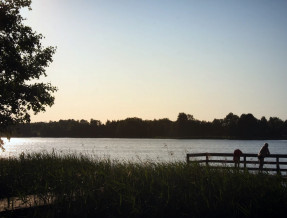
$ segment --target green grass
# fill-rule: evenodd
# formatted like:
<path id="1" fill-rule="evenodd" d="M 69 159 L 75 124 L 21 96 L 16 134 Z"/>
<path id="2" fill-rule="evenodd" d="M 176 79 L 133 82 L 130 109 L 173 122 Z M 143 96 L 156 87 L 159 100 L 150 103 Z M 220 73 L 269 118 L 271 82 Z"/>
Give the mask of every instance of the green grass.
<path id="1" fill-rule="evenodd" d="M 25 196 L 35 194 L 44 199 L 49 194 L 56 198 L 55 204 L 27 211 L 26 216 L 59 217 L 92 217 L 96 216 L 103 217 L 260 217 L 279 217 L 286 212 L 287 204 L 287 197 L 286 182 L 280 177 L 263 174 L 253 174 L 232 169 L 226 170 L 213 169 L 197 165 L 188 165 L 182 162 L 170 163 L 153 163 L 149 162 L 135 163 L 124 163 L 107 160 L 93 160 L 89 157 L 72 155 L 60 156 L 54 153 L 48 154 L 43 153 L 39 154 L 23 154 L 18 158 L 0 159 L 0 198 L 6 198 L 16 196 L 22 197 L 25 201 Z M 4 216 L 15 216 L 14 212 L 6 212 Z"/>

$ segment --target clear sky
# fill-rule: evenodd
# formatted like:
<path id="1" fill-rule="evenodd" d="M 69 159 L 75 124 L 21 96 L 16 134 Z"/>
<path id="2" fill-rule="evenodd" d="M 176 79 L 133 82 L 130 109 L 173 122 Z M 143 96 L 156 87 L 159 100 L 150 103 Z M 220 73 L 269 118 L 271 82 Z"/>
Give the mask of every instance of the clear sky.
<path id="1" fill-rule="evenodd" d="M 287 0 L 206 0 L 202 1 L 190 0 L 33 0 L 32 11 L 23 11 L 23 16 L 27 18 L 26 23 L 39 33 L 45 36 L 44 45 L 57 46 L 57 53 L 53 56 L 54 61 L 47 70 L 48 77 L 43 79 L 58 87 L 59 91 L 55 95 L 55 105 L 45 112 L 32 117 L 32 122 L 65 119 L 97 119 L 102 121 L 124 119 L 128 117 L 137 117 L 145 119 L 153 119 L 168 118 L 175 121 L 179 112 L 191 113 L 196 119 L 211 121 L 215 118 L 223 118 L 230 112 L 240 115 L 244 113 L 252 113 L 256 118 L 276 116 L 286 121 L 287 117 Z"/>

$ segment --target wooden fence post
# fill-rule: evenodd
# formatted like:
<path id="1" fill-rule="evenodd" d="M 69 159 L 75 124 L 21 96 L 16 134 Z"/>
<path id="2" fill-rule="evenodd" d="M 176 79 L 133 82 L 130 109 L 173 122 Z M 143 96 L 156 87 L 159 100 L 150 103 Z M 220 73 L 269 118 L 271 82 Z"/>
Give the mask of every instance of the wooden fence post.
<path id="1" fill-rule="evenodd" d="M 206 166 L 208 166 L 209 156 L 208 152 L 207 154 L 206 152 Z"/>
<path id="2" fill-rule="evenodd" d="M 187 154 L 186 157 L 187 164 L 189 164 L 189 154 Z"/>
<path id="3" fill-rule="evenodd" d="M 277 155 L 276 160 L 276 164 L 277 174 L 280 175 L 281 174 L 280 171 L 279 161 L 279 157 Z"/>
<path id="4" fill-rule="evenodd" d="M 246 155 L 244 155 L 244 168 L 246 168 Z"/>

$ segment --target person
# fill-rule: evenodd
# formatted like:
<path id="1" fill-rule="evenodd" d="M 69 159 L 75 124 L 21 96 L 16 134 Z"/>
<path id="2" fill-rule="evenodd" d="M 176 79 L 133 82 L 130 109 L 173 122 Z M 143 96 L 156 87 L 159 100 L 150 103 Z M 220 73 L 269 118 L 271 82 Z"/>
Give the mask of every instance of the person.
<path id="1" fill-rule="evenodd" d="M 234 159 L 235 167 L 239 167 L 240 161 L 240 156 L 243 154 L 241 150 L 240 149 L 236 149 L 235 151 L 234 149 L 233 161 Z"/>
<path id="2" fill-rule="evenodd" d="M 258 154 L 259 166 L 259 170 L 262 170 L 263 169 L 264 159 L 266 156 L 270 155 L 270 153 L 268 147 L 268 143 L 265 143 L 260 150 Z"/>

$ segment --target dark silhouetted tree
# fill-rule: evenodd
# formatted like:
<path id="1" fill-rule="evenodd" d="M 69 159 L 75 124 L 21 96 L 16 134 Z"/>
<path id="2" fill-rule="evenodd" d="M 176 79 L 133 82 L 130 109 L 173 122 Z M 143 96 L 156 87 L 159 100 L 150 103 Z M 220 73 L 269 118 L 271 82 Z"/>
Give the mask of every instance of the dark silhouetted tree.
<path id="1" fill-rule="evenodd" d="M 187 137 L 188 135 L 188 124 L 189 116 L 187 114 L 183 113 L 179 113 L 179 114 L 176 121 L 176 128 L 177 136 L 180 137 Z"/>
<path id="2" fill-rule="evenodd" d="M 224 135 L 223 120 L 221 119 L 214 119 L 212 122 L 212 126 L 211 135 L 214 137 L 222 137 Z"/>
<path id="3" fill-rule="evenodd" d="M 250 113 L 248 114 L 242 114 L 239 119 L 238 122 L 238 129 L 240 138 L 247 139 L 255 138 L 258 137 L 259 133 L 259 123 L 257 119 L 251 114 Z"/>
<path id="4" fill-rule="evenodd" d="M 147 129 L 145 123 L 142 119 L 138 118 L 127 118 L 126 120 L 120 121 L 117 127 L 116 135 L 117 137 L 134 138 L 142 138 L 147 136 Z"/>
<path id="5" fill-rule="evenodd" d="M 147 125 L 147 137 L 152 138 L 170 137 L 173 136 L 172 130 L 172 126 L 173 122 L 166 118 L 163 119 L 150 121 L 146 121 Z"/>
<path id="6" fill-rule="evenodd" d="M 90 122 L 83 120 L 61 120 L 57 122 L 41 123 L 27 123 L 18 125 L 18 127 L 19 131 L 14 131 L 12 136 L 24 137 L 106 137 L 113 138 L 117 137 L 126 138 L 173 138 L 177 137 L 184 138 L 203 138 L 242 139 L 287 139 L 287 121 L 284 122 L 276 117 L 272 117 L 267 121 L 265 117 L 263 117 L 258 121 L 252 114 L 243 114 L 239 117 L 230 112 L 224 119 L 215 119 L 211 122 L 195 120 L 190 114 L 180 113 L 176 121 L 171 121 L 167 118 L 158 120 L 143 120 L 139 118 L 128 118 L 124 120 L 112 121 L 107 121 L 104 125 L 98 120 L 91 119 Z"/>
<path id="7" fill-rule="evenodd" d="M 0 3 L 0 132 L 7 132 L 9 126 L 19 123 L 23 123 L 30 122 L 30 112 L 38 113 L 45 110 L 45 106 L 52 106 L 54 102 L 54 98 L 52 95 L 57 89 L 49 83 L 40 83 L 34 82 L 42 76 L 46 76 L 45 69 L 52 61 L 52 56 L 55 51 L 55 47 L 43 47 L 41 43 L 43 36 L 35 32 L 23 22 L 24 18 L 20 15 L 20 8 L 29 8 L 31 4 L 31 0 L 1 0 Z"/>
<path id="8" fill-rule="evenodd" d="M 233 138 L 237 136 L 238 132 L 238 127 L 237 129 L 238 125 L 239 118 L 238 116 L 233 114 L 234 113 L 229 113 L 223 120 L 223 126 L 225 130 L 225 136 L 227 136 L 231 138 Z"/>
<path id="9" fill-rule="evenodd" d="M 259 123 L 259 127 L 260 137 L 263 138 L 267 138 L 269 137 L 268 122 L 266 118 L 265 117 L 264 115 L 260 120 Z"/>
<path id="10" fill-rule="evenodd" d="M 283 132 L 283 130 L 284 122 L 280 119 L 276 117 L 270 117 L 268 122 L 269 136 L 272 138 L 277 138 L 281 136 Z"/>

